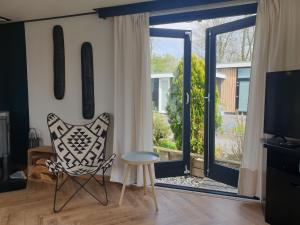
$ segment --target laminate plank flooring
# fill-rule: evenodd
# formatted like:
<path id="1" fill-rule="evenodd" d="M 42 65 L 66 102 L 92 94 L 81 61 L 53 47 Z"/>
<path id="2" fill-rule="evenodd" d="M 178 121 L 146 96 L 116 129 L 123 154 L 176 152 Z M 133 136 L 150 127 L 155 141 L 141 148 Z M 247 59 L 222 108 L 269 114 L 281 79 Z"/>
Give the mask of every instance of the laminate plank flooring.
<path id="1" fill-rule="evenodd" d="M 148 186 L 147 193 L 145 196 L 143 188 L 138 188 L 133 186 L 126 188 L 122 206 L 118 207 L 118 203 L 122 185 L 114 183 L 108 183 L 109 198 L 109 206 L 103 206 L 99 204 L 83 190 L 79 193 L 63 211 L 56 214 L 52 212 L 53 202 L 54 185 L 41 183 L 36 183 L 30 182 L 26 190 L 19 191 L 0 194 L 0 225 L 109 225 L 114 225 L 118 224 L 131 225 L 198 225 L 264 225 L 264 218 L 262 208 L 258 202 L 247 200 L 237 200 L 224 197 L 195 193 L 156 188 L 159 211 L 156 212 L 153 200 L 151 196 L 151 190 Z M 69 181 L 59 196 L 58 202 L 61 202 L 69 196 L 76 186 L 76 185 Z M 101 188 L 95 183 L 91 183 L 87 187 L 101 197 Z"/>

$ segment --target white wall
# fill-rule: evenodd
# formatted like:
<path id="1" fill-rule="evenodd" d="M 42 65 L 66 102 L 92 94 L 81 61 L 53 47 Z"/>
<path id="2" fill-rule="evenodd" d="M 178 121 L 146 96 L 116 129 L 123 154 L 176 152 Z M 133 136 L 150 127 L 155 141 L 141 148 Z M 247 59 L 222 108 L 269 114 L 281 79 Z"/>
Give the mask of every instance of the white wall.
<path id="1" fill-rule="evenodd" d="M 50 112 L 54 112 L 69 123 L 80 124 L 89 122 L 82 117 L 81 65 L 80 52 L 82 43 L 86 41 L 92 42 L 94 59 L 95 115 L 96 116 L 103 112 L 113 113 L 113 100 L 114 89 L 113 70 L 113 25 L 112 20 L 102 20 L 95 15 L 83 16 L 35 22 L 25 23 L 27 58 L 28 88 L 29 96 L 29 104 L 30 126 L 39 129 L 43 139 L 43 144 L 50 145 L 50 139 L 46 121 L 46 117 Z M 54 25 L 62 25 L 64 32 L 65 54 L 65 73 L 66 77 L 65 96 L 63 100 L 56 100 L 54 96 L 53 87 L 53 47 L 52 30 Z M 112 152 L 111 145 L 111 136 L 108 145 L 108 152 Z"/>

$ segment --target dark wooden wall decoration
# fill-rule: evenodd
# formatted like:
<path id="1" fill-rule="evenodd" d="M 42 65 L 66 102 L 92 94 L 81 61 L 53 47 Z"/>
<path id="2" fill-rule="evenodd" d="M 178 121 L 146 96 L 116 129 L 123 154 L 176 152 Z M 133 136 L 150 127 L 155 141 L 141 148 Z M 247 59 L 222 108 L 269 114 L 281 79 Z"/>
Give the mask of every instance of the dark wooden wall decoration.
<path id="1" fill-rule="evenodd" d="M 63 29 L 61 26 L 57 25 L 53 27 L 53 35 L 54 53 L 53 57 L 54 69 L 54 95 L 56 99 L 60 100 L 64 98 L 65 90 L 65 57 L 64 42 L 64 38 Z"/>
<path id="2" fill-rule="evenodd" d="M 86 119 L 92 119 L 94 116 L 95 107 L 94 98 L 94 81 L 93 60 L 93 56 L 92 47 L 91 43 L 87 42 L 82 43 L 81 52 L 81 58 L 82 80 L 82 101 L 83 117 Z"/>

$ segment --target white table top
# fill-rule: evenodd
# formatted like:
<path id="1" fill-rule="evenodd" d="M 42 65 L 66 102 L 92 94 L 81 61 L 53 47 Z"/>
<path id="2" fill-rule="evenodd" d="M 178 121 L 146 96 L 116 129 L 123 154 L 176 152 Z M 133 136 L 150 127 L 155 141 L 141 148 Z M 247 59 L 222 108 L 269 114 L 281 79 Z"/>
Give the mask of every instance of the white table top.
<path id="1" fill-rule="evenodd" d="M 153 152 L 130 152 L 123 155 L 122 154 L 122 159 L 126 162 L 130 164 L 142 164 L 153 163 L 159 161 L 159 155 Z"/>

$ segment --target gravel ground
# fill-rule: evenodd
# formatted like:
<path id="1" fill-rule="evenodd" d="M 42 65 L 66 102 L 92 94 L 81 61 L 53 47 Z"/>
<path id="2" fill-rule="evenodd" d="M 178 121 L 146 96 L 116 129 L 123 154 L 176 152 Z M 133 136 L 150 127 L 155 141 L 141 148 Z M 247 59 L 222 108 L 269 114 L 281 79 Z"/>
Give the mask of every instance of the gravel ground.
<path id="1" fill-rule="evenodd" d="M 181 176 L 179 177 L 174 177 L 155 179 L 156 183 L 161 183 L 177 185 L 199 188 L 211 190 L 221 191 L 233 193 L 237 193 L 237 189 L 231 186 L 218 182 L 215 181 L 208 178 L 201 178 L 189 176 L 187 177 Z"/>

